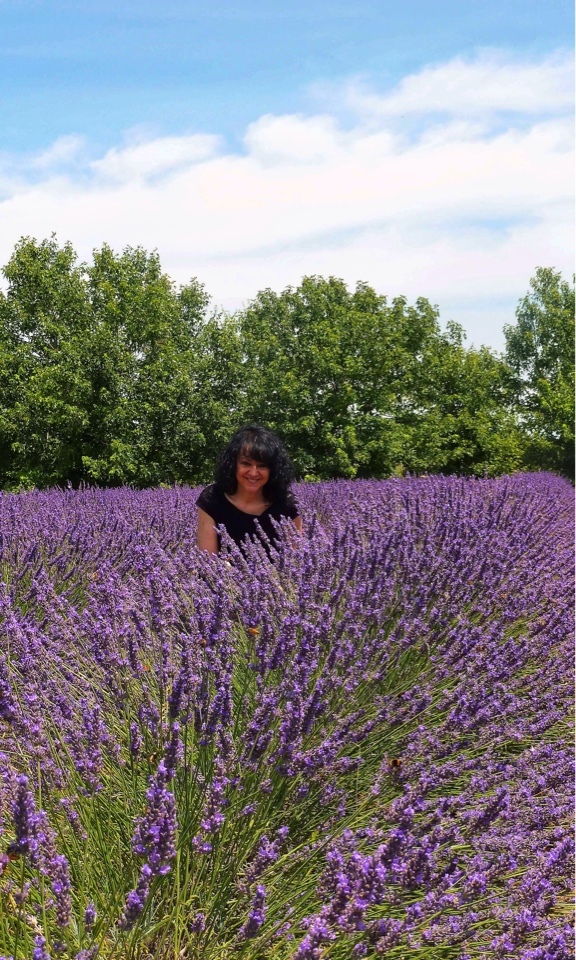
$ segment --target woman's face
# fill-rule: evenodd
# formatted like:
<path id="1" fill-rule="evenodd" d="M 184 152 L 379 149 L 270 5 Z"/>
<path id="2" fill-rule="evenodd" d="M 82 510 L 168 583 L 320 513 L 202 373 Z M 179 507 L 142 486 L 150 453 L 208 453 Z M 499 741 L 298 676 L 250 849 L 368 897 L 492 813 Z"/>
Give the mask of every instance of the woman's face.
<path id="1" fill-rule="evenodd" d="M 252 496 L 263 488 L 268 481 L 270 476 L 270 469 L 262 462 L 242 453 L 238 457 L 236 474 L 237 484 L 237 492 L 247 493 Z"/>

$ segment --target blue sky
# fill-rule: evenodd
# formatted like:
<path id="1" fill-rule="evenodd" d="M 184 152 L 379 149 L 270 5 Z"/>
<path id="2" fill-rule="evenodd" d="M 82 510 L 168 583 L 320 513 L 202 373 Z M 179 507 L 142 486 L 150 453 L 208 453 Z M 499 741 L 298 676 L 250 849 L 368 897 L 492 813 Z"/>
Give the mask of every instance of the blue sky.
<path id="1" fill-rule="evenodd" d="M 2 97 L 1 141 L 3 149 L 37 149 L 64 133 L 80 133 L 108 145 L 125 129 L 146 124 L 165 134 L 207 130 L 237 137 L 248 122 L 263 113 L 303 109 L 311 84 L 364 73 L 383 89 L 422 66 L 483 47 L 501 47 L 533 57 L 569 45 L 572 34 L 572 5 L 566 0 L 508 0 L 477 2 L 359 0 L 355 2 L 241 0 L 137 2 L 122 0 L 71 0 L 59 3 L 36 0 L 4 0 L 0 4 L 0 85 L 7 95 Z"/>
<path id="2" fill-rule="evenodd" d="M 166 2 L 0 0 L 0 261 L 4 263 L 20 234 L 72 240 L 82 257 L 106 240 L 119 249 L 128 242 L 158 248 L 167 271 L 181 282 L 193 274 L 204 280 L 216 303 L 233 309 L 267 285 L 277 289 L 307 273 L 326 272 L 372 283 L 381 293 L 425 296 L 440 305 L 442 318 L 461 321 L 473 342 L 501 346 L 501 322 L 513 320 L 514 308 L 537 264 L 571 269 L 571 188 L 566 177 L 571 158 L 572 4 L 566 0 L 478 2 L 276 2 Z"/>

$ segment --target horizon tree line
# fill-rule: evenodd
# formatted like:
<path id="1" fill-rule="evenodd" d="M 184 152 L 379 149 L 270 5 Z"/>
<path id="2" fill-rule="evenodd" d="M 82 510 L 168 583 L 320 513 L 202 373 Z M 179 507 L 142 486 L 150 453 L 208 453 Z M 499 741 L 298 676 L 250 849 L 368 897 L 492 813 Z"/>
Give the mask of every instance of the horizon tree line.
<path id="1" fill-rule="evenodd" d="M 8 288 L 0 294 L 0 490 L 72 484 L 155 486 L 159 484 L 204 483 L 212 479 L 215 458 L 235 428 L 246 422 L 264 423 L 280 434 L 291 452 L 298 478 L 312 480 L 399 475 L 410 473 L 451 473 L 492 476 L 524 469 L 546 469 L 574 477 L 574 286 L 552 268 L 538 268 L 512 322 L 505 327 L 505 352 L 466 346 L 463 328 L 451 321 L 442 331 L 438 309 L 421 297 L 411 306 L 403 296 L 389 301 L 364 282 L 351 291 L 340 278 L 311 276 L 279 293 L 263 289 L 244 309 L 231 313 L 213 311 L 205 288 L 196 278 L 178 288 L 163 271 L 158 254 L 130 246 L 118 255 L 106 244 L 94 252 L 91 264 L 80 262 L 70 242 L 60 245 L 54 236 L 41 241 L 23 237 L 2 272 Z"/>

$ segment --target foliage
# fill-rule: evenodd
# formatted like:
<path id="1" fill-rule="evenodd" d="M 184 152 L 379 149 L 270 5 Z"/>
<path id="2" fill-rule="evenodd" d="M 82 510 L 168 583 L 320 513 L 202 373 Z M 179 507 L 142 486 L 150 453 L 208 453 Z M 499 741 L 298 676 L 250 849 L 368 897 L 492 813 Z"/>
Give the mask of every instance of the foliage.
<path id="1" fill-rule="evenodd" d="M 450 325 L 446 335 L 437 337 L 426 352 L 422 364 L 422 381 L 417 392 L 421 407 L 412 412 L 412 444 L 405 461 L 410 471 L 471 474 L 492 476 L 512 472 L 521 466 L 523 444 L 512 407 L 507 366 L 486 347 L 464 349 L 460 328 Z"/>
<path id="2" fill-rule="evenodd" d="M 170 280 L 162 273 L 158 256 L 131 247 L 118 256 L 106 246 L 94 253 L 94 265 L 86 270 L 92 321 L 91 335 L 86 346 L 86 362 L 90 370 L 91 393 L 90 427 L 84 438 L 85 451 L 82 460 L 87 480 L 106 484 L 132 482 L 140 486 L 188 479 L 195 468 L 194 452 L 201 449 L 205 439 L 201 424 L 203 418 L 196 402 L 194 340 L 190 334 L 200 328 L 209 300 L 200 285 L 194 282 L 180 294 L 180 304 Z"/>
<path id="3" fill-rule="evenodd" d="M 194 338 L 194 397 L 203 439 L 201 446 L 197 444 L 194 462 L 186 477 L 195 482 L 211 482 L 214 477 L 214 467 L 218 456 L 228 443 L 232 434 L 242 422 L 241 404 L 246 373 L 236 319 L 223 315 L 213 315 L 202 324 Z"/>
<path id="4" fill-rule="evenodd" d="M 302 541 L 286 538 L 272 564 L 258 542 L 217 557 L 194 549 L 196 491 L 189 489 L 52 491 L 0 496 L 0 954 L 17 960 L 230 960 L 350 960 L 357 957 L 433 960 L 561 957 L 570 955 L 573 863 L 570 705 L 572 698 L 572 501 L 570 484 L 554 475 L 521 475 L 493 480 L 434 477 L 299 485 L 297 492 L 306 522 Z"/>
<path id="5" fill-rule="evenodd" d="M 525 455 L 527 464 L 533 468 L 557 470 L 574 477 L 574 348 L 575 326 L 574 319 L 575 297 L 574 285 L 561 280 L 561 274 L 549 268 L 539 268 L 531 282 L 531 290 L 518 306 L 516 324 L 505 326 L 506 346 L 506 358 L 513 372 L 513 382 L 522 423 L 527 440 Z"/>
<path id="6" fill-rule="evenodd" d="M 520 439 L 512 413 L 505 403 L 505 365 L 485 349 L 467 351 L 462 345 L 462 331 L 453 324 L 445 336 L 440 331 L 437 311 L 423 297 L 410 307 L 401 296 L 390 304 L 364 283 L 351 294 L 342 280 L 307 277 L 298 288 L 289 288 L 279 295 L 270 290 L 262 291 L 241 315 L 241 341 L 246 354 L 246 419 L 263 420 L 284 436 L 300 474 L 312 478 L 385 476 L 397 471 L 495 474 L 514 470 L 520 462 Z"/>
<path id="7" fill-rule="evenodd" d="M 44 486 L 80 476 L 82 436 L 87 424 L 86 401 L 91 393 L 84 362 L 85 346 L 90 327 L 90 317 L 86 294 L 84 274 L 70 245 L 59 248 L 55 239 L 37 244 L 26 240 L 19 244 L 4 272 L 9 284 L 7 294 L 0 297 L 0 485 Z"/>
<path id="8" fill-rule="evenodd" d="M 107 245 L 95 252 L 92 266 L 80 265 L 69 243 L 60 250 L 54 238 L 39 244 L 30 239 L 21 240 L 4 272 L 9 285 L 0 302 L 0 441 L 3 454 L 0 481 L 7 488 L 84 481 L 110 485 L 131 482 L 139 486 L 183 481 L 201 473 L 208 439 L 223 422 L 222 410 L 203 403 L 204 395 L 197 385 L 207 361 L 195 349 L 208 335 L 204 328 L 208 297 L 195 280 L 178 292 L 161 270 L 158 255 L 129 247 L 118 257 Z"/>
<path id="9" fill-rule="evenodd" d="M 365 319 L 377 320 L 380 314 L 378 299 L 365 310 L 357 309 L 356 301 L 342 281 L 309 277 L 295 290 L 289 288 L 279 295 L 270 290 L 262 291 L 241 317 L 241 338 L 246 357 L 245 419 L 265 422 L 282 435 L 294 458 L 298 472 L 305 475 L 322 477 L 355 475 L 359 441 L 355 431 L 354 408 L 358 401 L 358 382 L 362 367 Z M 355 321 L 359 324 L 355 338 L 353 325 Z M 378 339 L 378 330 L 370 342 Z"/>
<path id="10" fill-rule="evenodd" d="M 526 466 L 546 466 L 569 473 L 572 455 L 573 291 L 552 271 L 538 271 L 531 294 L 520 304 L 517 327 L 508 327 L 506 362 L 487 349 L 465 348 L 462 329 L 452 323 L 442 332 L 437 308 L 421 297 L 412 306 L 401 296 L 390 302 L 364 282 L 351 291 L 341 279 L 311 276 L 279 293 L 264 289 L 238 314 L 211 313 L 207 293 L 197 279 L 178 289 L 162 271 L 158 254 L 131 247 L 116 255 L 107 244 L 94 252 L 91 265 L 80 263 L 70 243 L 60 247 L 54 237 L 43 242 L 23 238 L 4 270 L 8 290 L 0 295 L 0 489 L 88 483 L 111 486 L 129 483 L 137 487 L 211 480 L 216 457 L 238 425 L 251 421 L 264 423 L 282 435 L 293 457 L 298 476 L 313 479 L 382 477 L 410 473 L 502 474 Z"/>

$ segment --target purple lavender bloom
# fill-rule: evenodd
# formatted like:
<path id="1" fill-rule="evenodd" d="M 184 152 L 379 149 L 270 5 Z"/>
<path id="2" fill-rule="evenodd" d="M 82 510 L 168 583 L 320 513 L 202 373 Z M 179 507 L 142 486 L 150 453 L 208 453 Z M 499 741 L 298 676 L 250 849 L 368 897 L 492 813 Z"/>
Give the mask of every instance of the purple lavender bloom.
<path id="1" fill-rule="evenodd" d="M 50 955 L 47 950 L 45 938 L 41 936 L 37 936 L 35 939 L 35 947 L 32 954 L 32 960 L 50 960 Z"/>
<path id="2" fill-rule="evenodd" d="M 139 726 L 135 723 L 130 724 L 130 753 L 134 759 L 138 758 L 141 752 L 143 744 L 143 740 Z"/>
<path id="3" fill-rule="evenodd" d="M 46 871 L 51 880 L 53 893 L 56 909 L 56 919 L 59 926 L 64 927 L 68 926 L 70 922 L 72 905 L 69 866 L 67 859 L 62 855 L 56 855 L 49 863 Z"/>
<path id="4" fill-rule="evenodd" d="M 17 779 L 17 789 L 16 798 L 13 805 L 13 812 L 15 832 L 15 848 L 17 852 L 30 856 L 34 863 L 38 853 L 39 844 L 38 839 L 38 815 L 33 796 L 28 787 L 28 778 L 24 775 L 20 775 Z"/>
<path id="5" fill-rule="evenodd" d="M 128 931 L 132 929 L 143 913 L 150 888 L 150 883 L 153 876 L 151 868 L 145 863 L 141 870 L 140 877 L 137 886 L 127 896 L 125 908 L 119 923 L 119 928 Z"/>
<path id="6" fill-rule="evenodd" d="M 166 768 L 168 781 L 172 781 L 179 763 L 183 760 L 184 750 L 180 737 L 180 725 L 177 720 L 173 722 L 170 739 L 166 747 L 164 760 Z"/>
<path id="7" fill-rule="evenodd" d="M 200 823 L 202 831 L 195 836 L 192 842 L 196 848 L 205 853 L 211 852 L 212 846 L 210 839 L 210 835 L 217 833 L 225 821 L 225 815 L 221 812 L 227 803 L 226 790 L 230 783 L 230 779 L 225 774 L 225 764 L 222 758 L 217 758 L 215 764 L 216 774 L 213 778 L 208 792 Z"/>
<path id="8" fill-rule="evenodd" d="M 277 832 L 276 840 L 270 841 L 265 834 L 260 839 L 258 849 L 254 857 L 246 869 L 245 876 L 239 885 L 241 890 L 248 890 L 251 884 L 261 877 L 265 870 L 278 859 L 282 845 L 284 844 L 287 838 L 289 831 L 288 827 L 281 827 Z"/>
<path id="9" fill-rule="evenodd" d="M 205 931 L 206 927 L 206 915 L 202 912 L 198 911 L 190 923 L 189 926 L 190 931 L 197 934 Z"/>
<path id="10" fill-rule="evenodd" d="M 91 901 L 88 905 L 85 910 L 84 917 L 84 924 L 86 929 L 92 928 L 96 920 L 97 916 L 97 912 L 94 904 Z"/>
<path id="11" fill-rule="evenodd" d="M 13 696 L 8 670 L 4 660 L 0 658 L 0 718 L 6 721 L 11 722 L 15 717 L 17 713 L 16 705 Z"/>
<path id="12" fill-rule="evenodd" d="M 30 882 L 26 881 L 21 890 L 15 891 L 13 895 L 15 903 L 19 906 L 25 903 L 28 898 L 30 891 Z"/>
<path id="13" fill-rule="evenodd" d="M 82 826 L 79 815 L 72 805 L 71 801 L 67 798 L 61 798 L 60 803 L 65 812 L 68 821 L 75 835 L 79 840 L 84 841 L 88 839 L 88 835 Z"/>
<path id="14" fill-rule="evenodd" d="M 252 938 L 256 936 L 265 920 L 266 916 L 266 890 L 265 886 L 261 884 L 257 886 L 252 902 L 251 910 L 247 919 L 241 928 L 238 934 L 238 939 L 243 940 Z"/>
<path id="15" fill-rule="evenodd" d="M 166 787 L 168 773 L 165 763 L 161 760 L 155 777 L 150 777 L 150 785 L 146 794 L 147 804 L 145 815 L 138 820 L 133 840 L 133 848 L 135 853 L 146 858 L 152 875 L 160 875 L 168 873 L 170 869 L 170 861 L 176 854 L 175 844 L 177 828 L 176 809 L 174 796 Z"/>
<path id="16" fill-rule="evenodd" d="M 295 960 L 319 960 L 322 954 L 321 945 L 336 939 L 336 934 L 330 929 L 328 925 L 322 917 L 317 917 L 307 923 L 308 932 L 300 944 L 295 954 Z"/>

